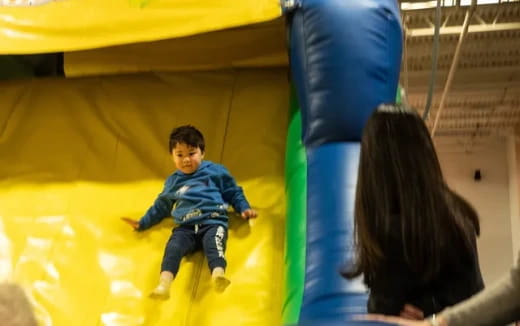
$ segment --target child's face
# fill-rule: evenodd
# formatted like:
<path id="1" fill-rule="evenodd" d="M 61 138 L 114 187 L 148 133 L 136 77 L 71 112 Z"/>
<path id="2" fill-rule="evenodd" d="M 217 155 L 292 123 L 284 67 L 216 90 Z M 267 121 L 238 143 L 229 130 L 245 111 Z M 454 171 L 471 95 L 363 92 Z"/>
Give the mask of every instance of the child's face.
<path id="1" fill-rule="evenodd" d="M 172 158 L 177 169 L 186 174 L 192 174 L 197 170 L 201 163 L 204 156 L 199 147 L 193 147 L 183 143 L 177 143 L 172 152 Z"/>

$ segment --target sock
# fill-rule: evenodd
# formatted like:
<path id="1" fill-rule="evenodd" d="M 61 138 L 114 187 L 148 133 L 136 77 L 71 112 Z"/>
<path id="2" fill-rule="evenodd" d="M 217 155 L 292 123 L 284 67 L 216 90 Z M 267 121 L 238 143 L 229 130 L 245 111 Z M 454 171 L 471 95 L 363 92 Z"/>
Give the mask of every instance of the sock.
<path id="1" fill-rule="evenodd" d="M 170 287 L 173 280 L 173 275 L 170 273 L 166 272 L 162 272 L 160 278 L 159 283 L 155 289 L 152 292 L 150 296 L 153 298 L 164 299 L 168 299 L 169 297 Z"/>
<path id="2" fill-rule="evenodd" d="M 223 268 L 221 267 L 217 267 L 213 269 L 212 274 L 212 279 L 214 283 L 215 289 L 219 292 L 221 292 L 225 290 L 230 283 L 230 280 L 225 277 L 225 272 Z"/>

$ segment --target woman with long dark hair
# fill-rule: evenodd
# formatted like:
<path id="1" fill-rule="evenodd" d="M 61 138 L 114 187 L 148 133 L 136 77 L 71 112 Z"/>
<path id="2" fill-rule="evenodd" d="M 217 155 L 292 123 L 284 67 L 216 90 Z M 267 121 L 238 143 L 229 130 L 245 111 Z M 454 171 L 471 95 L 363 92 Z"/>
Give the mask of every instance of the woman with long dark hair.
<path id="1" fill-rule="evenodd" d="M 367 122 L 362 138 L 355 206 L 355 218 L 356 260 L 342 272 L 345 277 L 352 278 L 362 275 L 369 290 L 368 312 L 395 315 L 399 315 L 405 304 L 411 304 L 422 310 L 425 315 L 430 315 L 467 298 L 484 288 L 477 255 L 476 238 L 480 232 L 478 215 L 468 202 L 449 188 L 444 179 L 431 137 L 424 122 L 415 112 L 400 106 L 381 105 Z"/>

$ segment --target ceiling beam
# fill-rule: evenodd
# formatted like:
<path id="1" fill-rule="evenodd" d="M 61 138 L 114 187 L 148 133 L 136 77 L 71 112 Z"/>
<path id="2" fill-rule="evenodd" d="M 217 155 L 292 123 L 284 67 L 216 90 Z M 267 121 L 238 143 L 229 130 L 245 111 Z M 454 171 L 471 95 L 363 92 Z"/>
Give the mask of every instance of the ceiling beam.
<path id="1" fill-rule="evenodd" d="M 509 22 L 507 23 L 485 24 L 478 24 L 470 25 L 468 29 L 468 33 L 475 33 L 492 32 L 510 30 L 520 30 L 520 22 Z M 425 36 L 434 36 L 434 28 L 416 28 L 407 30 L 407 35 L 409 38 Z M 463 26 L 447 26 L 440 28 L 440 35 L 462 34 Z"/>

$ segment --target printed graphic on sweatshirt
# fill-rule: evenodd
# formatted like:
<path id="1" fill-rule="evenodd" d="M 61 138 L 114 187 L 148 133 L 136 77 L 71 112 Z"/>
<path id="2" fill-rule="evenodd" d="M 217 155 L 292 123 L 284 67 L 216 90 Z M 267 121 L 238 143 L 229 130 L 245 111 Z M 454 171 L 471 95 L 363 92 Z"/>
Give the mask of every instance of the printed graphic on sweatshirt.
<path id="1" fill-rule="evenodd" d="M 175 191 L 175 202 L 172 208 L 172 215 L 180 222 L 185 222 L 202 216 L 205 213 L 200 209 L 201 205 L 210 186 L 210 182 L 209 179 L 203 179 L 201 180 L 191 180 Z"/>
<path id="2" fill-rule="evenodd" d="M 183 222 L 193 218 L 198 217 L 202 215 L 202 211 L 199 209 L 193 209 L 195 210 L 191 210 L 188 214 L 184 215 L 181 219 Z"/>
<path id="3" fill-rule="evenodd" d="M 187 192 L 190 188 L 188 185 L 185 185 L 183 186 L 177 190 L 175 194 L 178 196 L 181 196 Z"/>

